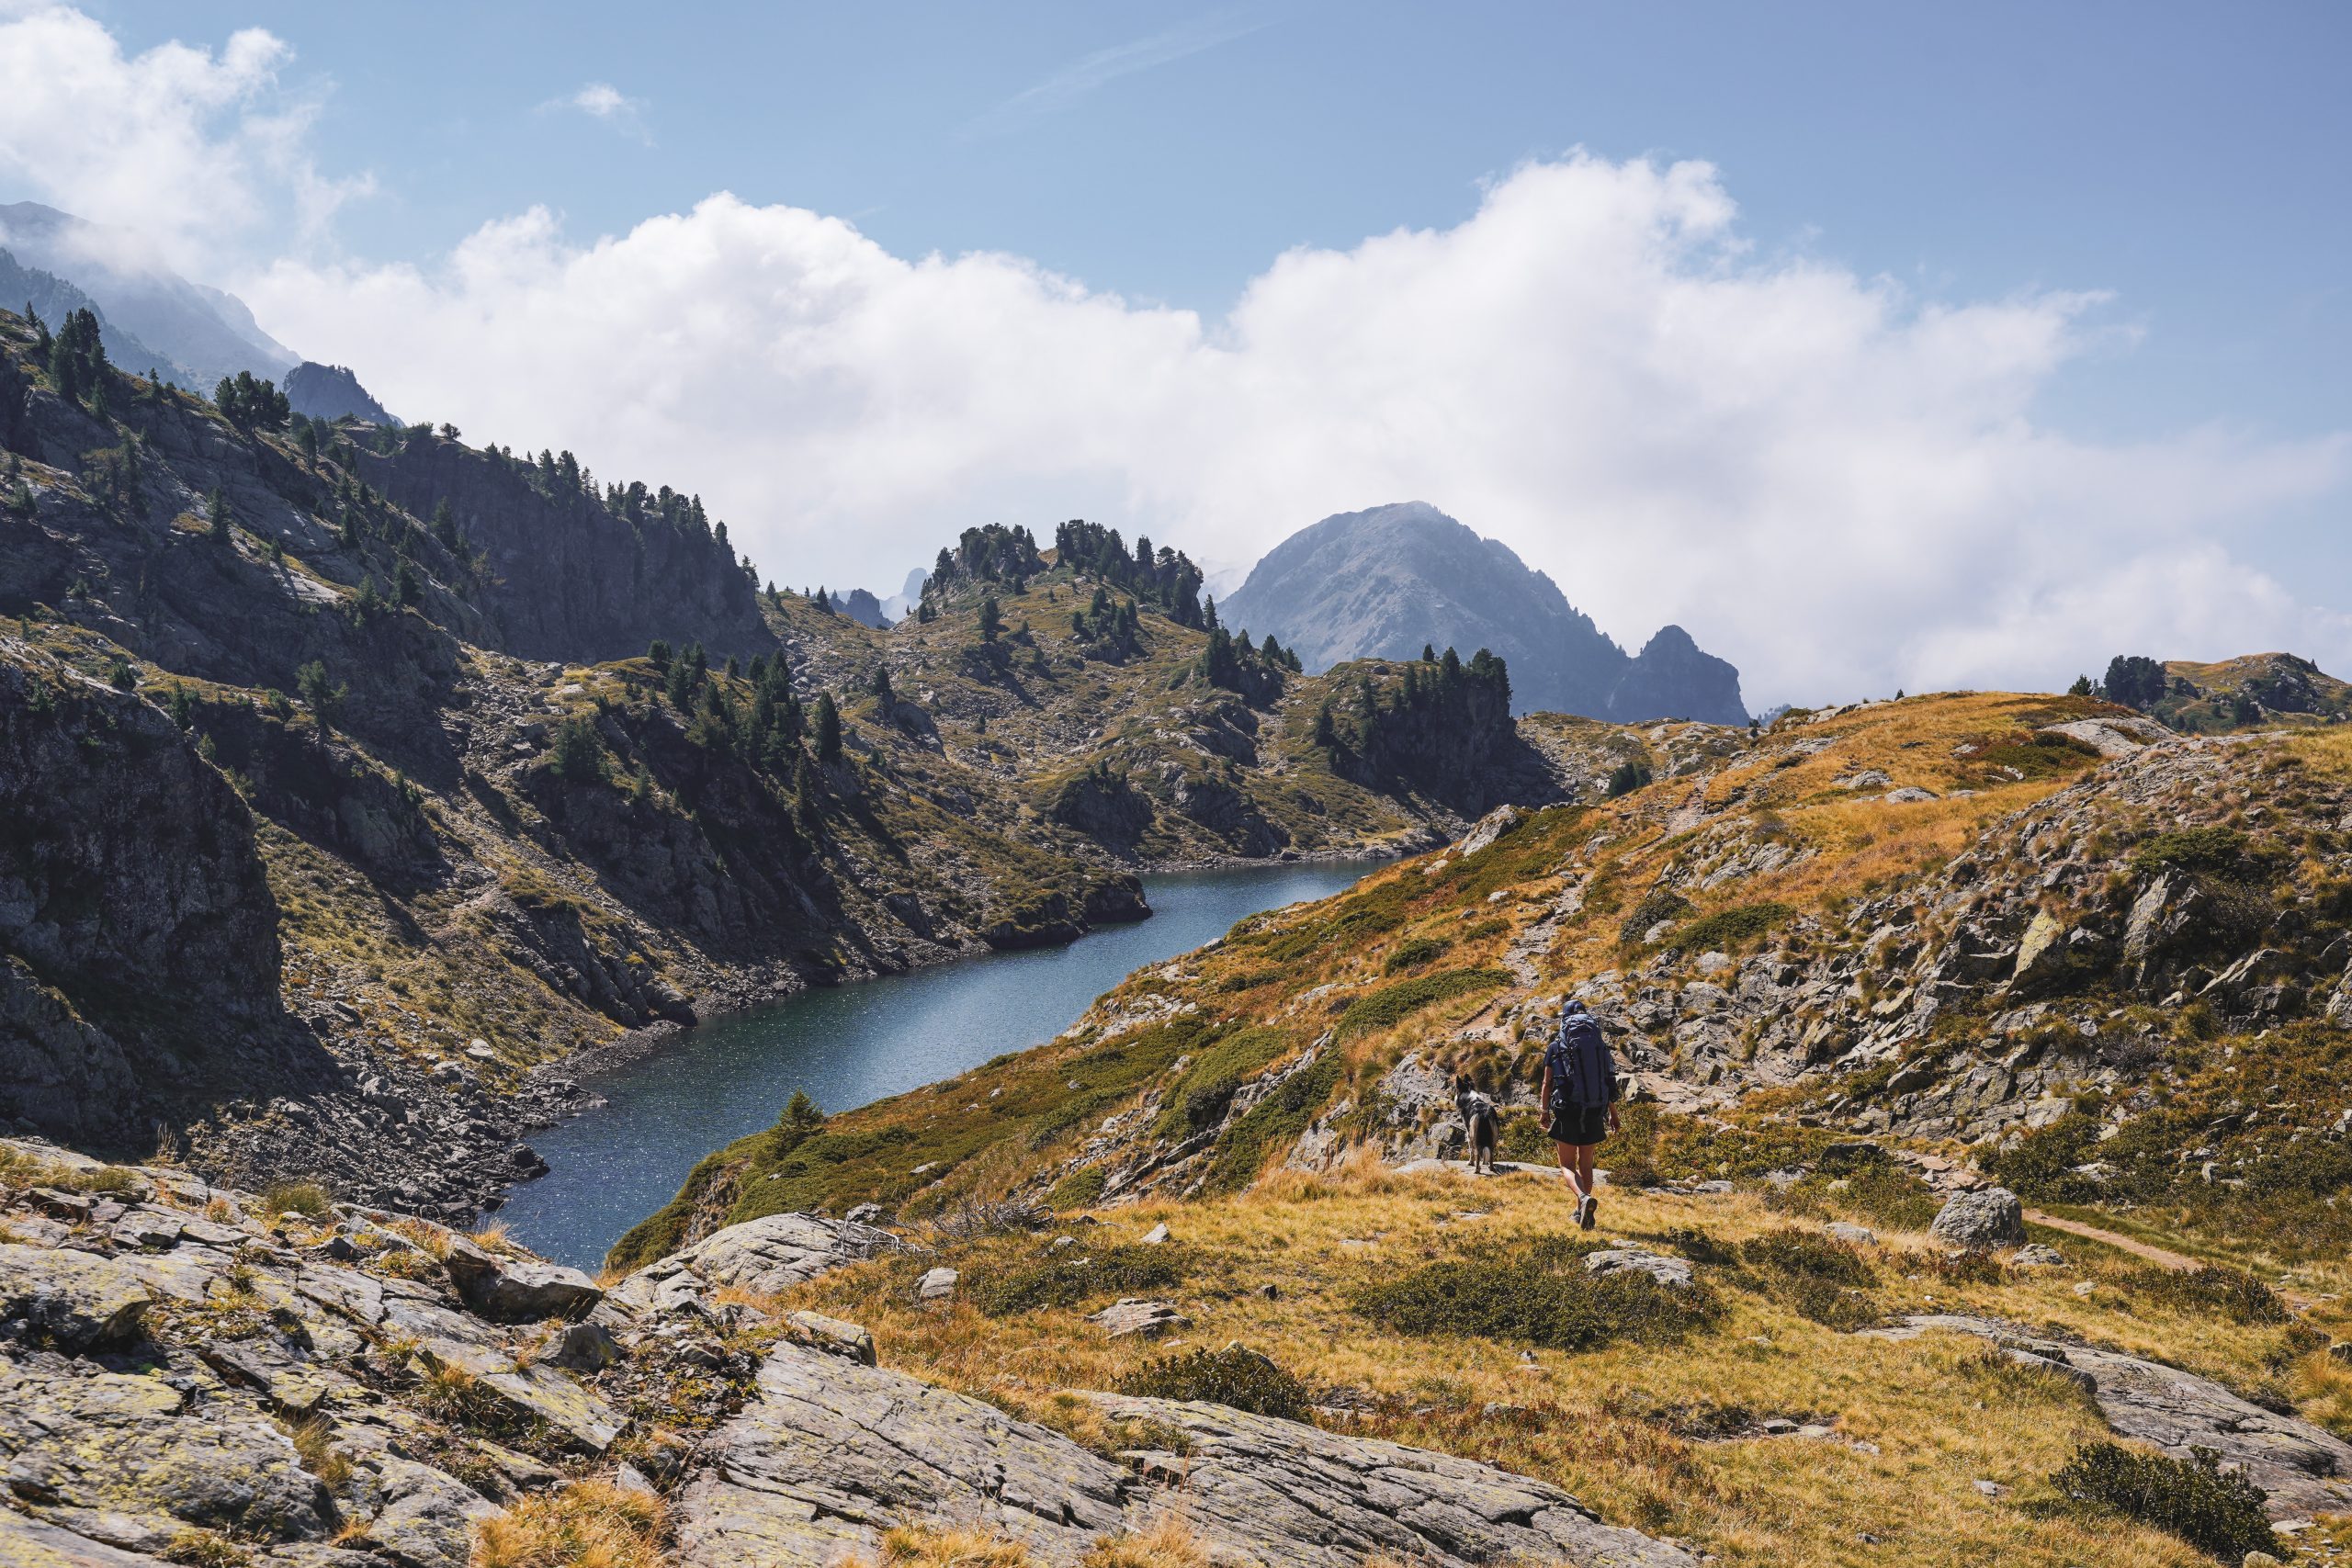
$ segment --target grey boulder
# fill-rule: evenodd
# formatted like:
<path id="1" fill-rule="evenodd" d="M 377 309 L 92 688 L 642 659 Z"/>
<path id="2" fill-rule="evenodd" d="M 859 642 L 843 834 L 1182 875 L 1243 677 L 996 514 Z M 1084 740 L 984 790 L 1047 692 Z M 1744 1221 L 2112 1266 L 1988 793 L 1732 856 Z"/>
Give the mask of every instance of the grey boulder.
<path id="1" fill-rule="evenodd" d="M 2027 1240 L 2020 1203 L 2014 1193 L 2006 1189 L 1995 1187 L 1957 1193 L 1948 1201 L 1933 1221 L 1929 1230 L 1935 1237 L 1962 1249 L 1976 1250 L 2022 1244 Z"/>
<path id="2" fill-rule="evenodd" d="M 509 1323 L 584 1315 L 603 1299 L 604 1292 L 582 1270 L 533 1259 L 500 1258 L 460 1237 L 452 1236 L 443 1263 L 466 1305 L 486 1318 Z"/>
<path id="3" fill-rule="evenodd" d="M 0 1243 L 0 1318 L 23 1319 L 38 1333 L 64 1348 L 74 1349 L 129 1339 L 137 1332 L 143 1311 L 153 1298 L 139 1270 L 113 1258 L 64 1248 L 51 1249 Z"/>

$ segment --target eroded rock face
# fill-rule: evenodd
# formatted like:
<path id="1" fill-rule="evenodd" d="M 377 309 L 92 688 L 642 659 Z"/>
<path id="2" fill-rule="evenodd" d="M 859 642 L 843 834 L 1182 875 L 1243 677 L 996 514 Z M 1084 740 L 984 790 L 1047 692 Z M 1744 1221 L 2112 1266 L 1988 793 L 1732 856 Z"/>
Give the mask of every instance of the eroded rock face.
<path id="1" fill-rule="evenodd" d="M 1123 1455 L 1141 1477 L 1183 1487 L 1184 1516 L 1216 1555 L 1236 1561 L 1348 1568 L 1379 1554 L 1450 1568 L 1511 1561 L 1563 1562 L 1580 1568 L 1683 1568 L 1698 1560 L 1677 1546 L 1604 1523 L 1574 1496 L 1554 1486 L 1468 1460 L 1378 1440 L 1357 1438 L 1205 1403 L 1090 1394 L 1088 1400 L 1112 1418 L 1182 1430 L 1191 1441 L 1189 1453 L 1140 1450 Z"/>
<path id="2" fill-rule="evenodd" d="M 2208 1379 L 2127 1355 L 2041 1338 L 2011 1324 L 1973 1315 L 1935 1314 L 1909 1316 L 1900 1327 L 1869 1332 L 1895 1339 L 1939 1330 L 1973 1335 L 2006 1348 L 2014 1358 L 2067 1373 L 2086 1383 L 2109 1423 L 2118 1435 L 2149 1443 L 2184 1461 L 2198 1448 L 2213 1450 L 2225 1466 L 2238 1468 L 2268 1494 L 2267 1511 L 2274 1520 L 2352 1510 L 2352 1445 L 2311 1423 L 2262 1409 Z"/>
<path id="3" fill-rule="evenodd" d="M 122 1198 L 46 1187 L 0 1198 L 0 1224 L 22 1239 L 0 1247 L 0 1563 L 101 1568 L 187 1558 L 189 1530 L 237 1542 L 255 1563 L 298 1568 L 465 1568 L 477 1523 L 526 1491 L 556 1484 L 564 1460 L 609 1448 L 628 1420 L 594 1384 L 561 1369 L 564 1345 L 535 1323 L 506 1326 L 472 1311 L 419 1245 L 422 1233 L 357 1211 L 263 1229 L 255 1203 L 173 1170 L 131 1171 Z M 49 1161 L 62 1184 L 84 1180 L 92 1165 L 46 1146 L 0 1141 L 0 1155 Z M 610 1359 L 628 1353 L 602 1325 L 571 1325 L 598 1337 Z M 348 1529 L 369 1543 L 364 1554 L 331 1544 Z M 537 1260 L 500 1258 L 499 1266 L 526 1279 Z M 446 1234 L 434 1239 L 460 1258 L 478 1250 Z M 318 1444 L 297 1447 L 298 1425 Z"/>
<path id="4" fill-rule="evenodd" d="M 865 1224 L 808 1213 L 786 1213 L 730 1225 L 627 1277 L 612 1292 L 615 1301 L 629 1310 L 664 1312 L 701 1299 L 706 1289 L 733 1287 L 765 1294 L 780 1293 L 827 1270 L 895 1250 L 902 1245 L 894 1234 Z"/>
<path id="5" fill-rule="evenodd" d="M 1128 1480 L 1123 1472 L 1047 1429 L 1013 1420 L 990 1404 L 850 1360 L 786 1346 L 772 1354 L 758 1376 L 759 1397 L 714 1438 L 715 1470 L 691 1484 L 680 1502 L 680 1560 L 690 1568 L 733 1568 L 747 1562 L 794 1568 L 824 1568 L 896 1523 L 936 1517 L 977 1519 L 1023 1543 L 1045 1563 L 1075 1563 L 1095 1538 L 1123 1524 Z"/>

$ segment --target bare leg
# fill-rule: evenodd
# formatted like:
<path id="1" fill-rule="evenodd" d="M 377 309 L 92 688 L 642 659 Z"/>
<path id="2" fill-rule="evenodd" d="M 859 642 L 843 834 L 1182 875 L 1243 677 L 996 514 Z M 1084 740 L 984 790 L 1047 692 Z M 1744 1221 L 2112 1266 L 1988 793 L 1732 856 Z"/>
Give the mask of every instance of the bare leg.
<path id="1" fill-rule="evenodd" d="M 1555 1145 L 1559 1165 L 1579 1201 L 1589 1194 L 1589 1177 L 1579 1175 L 1580 1156 L 1589 1158 L 1589 1150 L 1581 1150 L 1576 1145 L 1555 1141 Z M 1589 1172 L 1589 1164 L 1584 1164 L 1584 1169 Z"/>
<path id="2" fill-rule="evenodd" d="M 1597 1145 L 1586 1145 L 1576 1147 L 1577 1183 L 1588 1199 L 1594 1201 L 1597 1206 L 1597 1179 L 1596 1164 Z"/>

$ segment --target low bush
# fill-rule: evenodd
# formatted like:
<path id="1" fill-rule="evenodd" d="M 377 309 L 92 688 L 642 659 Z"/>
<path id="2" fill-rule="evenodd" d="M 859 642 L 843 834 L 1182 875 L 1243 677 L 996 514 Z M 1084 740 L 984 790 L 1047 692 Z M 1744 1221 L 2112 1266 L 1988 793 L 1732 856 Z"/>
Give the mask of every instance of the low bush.
<path id="1" fill-rule="evenodd" d="M 1452 949 L 1453 943 L 1449 939 L 1430 937 L 1416 937 L 1404 942 L 1392 952 L 1383 965 L 1384 973 L 1396 974 L 1421 966 L 1442 956 Z"/>
<path id="2" fill-rule="evenodd" d="M 1547 1236 L 1503 1254 L 1432 1262 L 1396 1279 L 1364 1286 L 1351 1302 L 1355 1310 L 1393 1332 L 1425 1337 L 1461 1335 L 1572 1351 L 1594 1348 L 1620 1339 L 1668 1344 L 1713 1321 L 1718 1308 L 1703 1286 L 1670 1289 L 1639 1272 L 1621 1271 L 1595 1277 L 1583 1268 L 1584 1244 Z"/>
<path id="3" fill-rule="evenodd" d="M 1882 1320 L 1884 1313 L 1865 1292 L 1877 1281 L 1875 1273 L 1853 1247 L 1817 1233 L 1789 1227 L 1764 1234 L 1741 1244 L 1741 1259 L 1764 1277 L 1773 1296 L 1806 1320 L 1843 1332 L 1871 1326 Z"/>
<path id="4" fill-rule="evenodd" d="M 1109 1247 L 1091 1255 L 1071 1257 L 1076 1248 L 1020 1263 L 985 1264 L 974 1268 L 963 1292 L 979 1313 L 994 1317 L 1046 1307 L 1069 1307 L 1096 1297 L 1167 1289 L 1181 1283 L 1194 1262 L 1188 1248 L 1169 1243 L 1158 1247 L 1125 1246 Z"/>
<path id="5" fill-rule="evenodd" d="M 1498 989 L 1510 983 L 1513 976 L 1504 970 L 1485 967 L 1438 971 L 1385 987 L 1355 999 L 1338 1016 L 1337 1037 L 1342 1041 L 1394 1026 L 1422 1008 L 1478 991 Z"/>
<path id="6" fill-rule="evenodd" d="M 1619 927 L 1620 944 L 1631 946 L 1640 943 L 1649 930 L 1662 921 L 1681 919 L 1692 914 L 1693 905 L 1669 889 L 1654 888 L 1638 901 Z"/>
<path id="7" fill-rule="evenodd" d="M 2219 1266 L 2180 1270 L 2151 1266 L 2132 1269 L 2117 1282 L 2135 1298 L 2156 1301 L 2181 1312 L 2199 1314 L 2217 1314 L 2235 1324 L 2247 1325 L 2285 1323 L 2291 1315 L 2284 1301 L 2263 1280 L 2243 1270 Z"/>
<path id="8" fill-rule="evenodd" d="M 323 1186 L 313 1182 L 277 1182 L 266 1189 L 261 1198 L 262 1212 L 272 1219 L 289 1213 L 316 1222 L 331 1219 L 334 1213 L 331 1195 Z"/>
<path id="9" fill-rule="evenodd" d="M 1752 944 L 1795 912 L 1791 906 L 1775 901 L 1765 901 L 1725 908 L 1685 922 L 1669 934 L 1664 945 L 1679 952 L 1736 951 Z"/>
<path id="10" fill-rule="evenodd" d="M 1119 1392 L 1135 1396 L 1216 1403 L 1240 1411 L 1301 1421 L 1308 1416 L 1306 1386 L 1266 1356 L 1236 1344 L 1216 1350 L 1201 1348 L 1153 1359 L 1121 1380 Z"/>
<path id="11" fill-rule="evenodd" d="M 2222 1472 L 2213 1450 L 2194 1449 L 2188 1461 L 2130 1449 L 2109 1440 L 2083 1445 L 2052 1478 L 2052 1484 L 2069 1502 L 2084 1506 L 2109 1509 L 2175 1535 L 2224 1562 L 2235 1562 L 2253 1551 L 2278 1554 L 2285 1550 L 2270 1528 L 2264 1510 L 2265 1492 L 2236 1471 Z"/>

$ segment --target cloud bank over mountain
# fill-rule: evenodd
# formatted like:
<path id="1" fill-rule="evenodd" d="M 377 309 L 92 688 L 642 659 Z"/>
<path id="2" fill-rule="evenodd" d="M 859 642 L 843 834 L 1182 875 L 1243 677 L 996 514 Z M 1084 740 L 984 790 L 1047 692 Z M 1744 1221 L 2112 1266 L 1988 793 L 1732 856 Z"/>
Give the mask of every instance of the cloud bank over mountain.
<path id="1" fill-rule="evenodd" d="M 1714 166 L 1566 153 L 1497 177 L 1464 221 L 1275 256 L 1222 319 L 1118 298 L 1009 254 L 894 256 L 838 217 L 718 195 L 616 235 L 575 236 L 546 208 L 488 222 L 433 265 L 280 259 L 228 278 L 274 333 L 311 357 L 351 365 L 389 405 L 518 447 L 569 446 L 602 476 L 688 475 L 763 568 L 782 581 L 891 581 L 967 524 L 1094 516 L 1212 558 L 1251 559 L 1286 534 L 1332 512 L 1416 495 L 1467 518 L 1553 577 L 1623 640 L 1679 621 L 1741 668 L 1758 704 L 1942 686 L 2060 682 L 2123 648 L 2201 657 L 2286 645 L 2339 668 L 2352 662 L 2352 621 L 2232 555 L 2232 533 L 2250 520 L 2346 494 L 2352 437 L 2275 441 L 2215 425 L 2140 444 L 2081 440 L 2041 419 L 2036 398 L 2103 338 L 2097 293 L 2037 290 L 1976 302 L 1936 300 L 1812 255 L 1759 253 Z M 298 207 L 299 138 L 280 138 L 277 161 L 233 154 L 272 108 L 261 88 L 228 123 L 200 109 L 267 68 L 260 44 L 236 41 L 175 99 L 171 73 L 150 73 L 144 142 L 177 140 L 174 166 L 251 193 L 271 178 Z M 61 164 L 105 189 L 111 144 L 77 148 Z M 14 118 L 0 132 L 0 171 L 28 167 Z M 51 126 L 94 118 L 52 103 Z"/>

